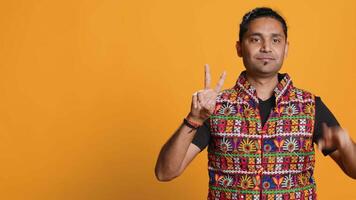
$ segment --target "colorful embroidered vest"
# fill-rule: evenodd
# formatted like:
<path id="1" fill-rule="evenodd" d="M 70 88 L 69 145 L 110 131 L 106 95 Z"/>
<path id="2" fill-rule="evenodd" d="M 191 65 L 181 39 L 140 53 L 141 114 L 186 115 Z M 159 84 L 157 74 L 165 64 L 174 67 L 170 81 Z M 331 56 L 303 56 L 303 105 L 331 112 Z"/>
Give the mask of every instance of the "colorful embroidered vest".
<path id="1" fill-rule="evenodd" d="M 315 184 L 313 174 L 315 158 L 312 140 L 315 114 L 315 104 L 314 95 L 306 91 L 294 87 L 287 73 L 274 89 L 276 103 L 263 127 L 261 123 L 261 118 L 259 114 L 257 94 L 255 88 L 246 80 L 246 71 L 242 71 L 234 87 L 223 91 L 218 96 L 214 114 L 210 117 L 211 129 L 211 140 L 209 144 L 208 152 L 209 188 L 208 199 L 214 200 L 237 199 L 235 200 L 246 199 L 256 200 L 273 199 L 316 199 Z"/>

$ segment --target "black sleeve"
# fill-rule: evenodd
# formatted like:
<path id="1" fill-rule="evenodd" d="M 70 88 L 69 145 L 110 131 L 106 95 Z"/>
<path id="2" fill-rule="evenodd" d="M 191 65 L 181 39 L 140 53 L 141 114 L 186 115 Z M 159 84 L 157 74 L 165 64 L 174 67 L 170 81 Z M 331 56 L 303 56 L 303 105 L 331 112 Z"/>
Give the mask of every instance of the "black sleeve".
<path id="1" fill-rule="evenodd" d="M 192 143 L 199 147 L 201 151 L 209 144 L 210 136 L 210 118 L 208 118 L 208 119 L 204 121 L 203 125 L 198 128 L 196 133 L 192 141 Z"/>
<path id="2" fill-rule="evenodd" d="M 315 99 L 315 121 L 313 137 L 313 142 L 316 143 L 319 139 L 323 137 L 322 126 L 322 122 L 325 122 L 329 127 L 334 126 L 340 126 L 337 120 L 331 112 L 327 107 L 322 101 L 321 98 L 316 96 Z M 322 149 L 322 152 L 325 157 L 336 150 L 336 148 L 332 148 L 334 149 Z"/>

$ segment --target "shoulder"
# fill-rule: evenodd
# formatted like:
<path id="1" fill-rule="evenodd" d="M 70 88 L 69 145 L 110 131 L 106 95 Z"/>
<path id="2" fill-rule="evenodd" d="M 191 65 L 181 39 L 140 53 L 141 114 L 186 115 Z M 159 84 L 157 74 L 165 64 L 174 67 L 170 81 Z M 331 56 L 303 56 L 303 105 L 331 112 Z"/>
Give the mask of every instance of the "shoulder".
<path id="1" fill-rule="evenodd" d="M 311 92 L 305 89 L 300 88 L 296 87 L 292 87 L 294 88 L 290 89 L 296 93 L 301 94 L 309 94 L 307 95 L 317 96 L 315 95 Z"/>
<path id="2" fill-rule="evenodd" d="M 291 90 L 291 92 L 296 98 L 301 99 L 310 99 L 317 100 L 317 96 L 311 92 L 305 89 L 303 89 L 296 87 L 292 87 Z M 319 99 L 320 101 L 320 96 Z"/>
<path id="3" fill-rule="evenodd" d="M 319 110 L 323 110 L 328 109 L 327 107 L 322 100 L 320 96 L 315 96 L 315 101 L 316 109 Z"/>
<path id="4" fill-rule="evenodd" d="M 226 94 L 230 94 L 238 92 L 234 89 L 236 88 L 229 88 L 227 89 L 222 90 L 217 94 L 221 95 Z"/>
<path id="5" fill-rule="evenodd" d="M 228 88 L 230 89 L 225 89 L 219 92 L 217 96 L 217 99 L 220 100 L 229 100 L 234 99 L 237 95 L 237 91 L 233 88 Z"/>

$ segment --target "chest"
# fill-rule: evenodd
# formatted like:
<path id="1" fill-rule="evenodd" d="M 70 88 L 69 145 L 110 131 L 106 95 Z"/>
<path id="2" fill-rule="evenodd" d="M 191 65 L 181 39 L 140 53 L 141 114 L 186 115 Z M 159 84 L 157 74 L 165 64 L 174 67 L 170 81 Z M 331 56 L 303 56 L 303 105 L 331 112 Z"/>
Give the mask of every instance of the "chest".
<path id="1" fill-rule="evenodd" d="M 315 106 L 314 99 L 310 96 L 303 96 L 298 98 L 290 95 L 283 97 L 273 106 L 266 108 L 270 109 L 265 123 L 262 123 L 263 119 L 263 113 L 266 113 L 266 110 L 262 110 L 260 105 L 246 94 L 235 92 L 231 92 L 220 96 L 217 102 L 214 113 L 210 118 L 211 122 L 211 134 L 212 140 L 209 149 L 223 153 L 246 154 L 256 154 L 274 152 L 286 153 L 311 151 L 312 145 L 312 137 L 314 121 Z"/>

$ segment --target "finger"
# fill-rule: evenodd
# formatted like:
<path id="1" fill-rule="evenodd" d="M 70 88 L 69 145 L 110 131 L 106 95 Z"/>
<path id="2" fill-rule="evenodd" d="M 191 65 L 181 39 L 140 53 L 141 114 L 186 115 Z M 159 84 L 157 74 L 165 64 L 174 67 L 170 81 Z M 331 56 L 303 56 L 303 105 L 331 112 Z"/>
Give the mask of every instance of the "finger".
<path id="1" fill-rule="evenodd" d="M 324 144 L 323 139 L 319 139 L 317 143 L 319 151 L 322 151 L 324 146 Z"/>
<path id="2" fill-rule="evenodd" d="M 213 102 L 210 98 L 207 102 L 207 103 L 210 107 L 213 103 Z"/>
<path id="3" fill-rule="evenodd" d="M 208 104 L 212 107 L 216 106 L 215 105 L 215 99 L 210 99 L 208 102 Z"/>
<path id="4" fill-rule="evenodd" d="M 221 89 L 225 80 L 226 76 L 226 71 L 224 71 L 220 77 L 220 78 L 217 85 L 215 89 L 216 92 L 220 92 Z"/>
<path id="5" fill-rule="evenodd" d="M 214 114 L 213 113 L 215 106 L 215 102 L 213 100 L 210 100 L 208 101 L 209 107 L 208 107 L 210 114 Z"/>
<path id="6" fill-rule="evenodd" d="M 205 101 L 204 98 L 201 92 L 198 92 L 197 95 L 198 104 L 199 102 L 201 106 L 202 105 L 206 102 Z"/>
<path id="7" fill-rule="evenodd" d="M 201 104 L 198 100 L 197 102 L 197 109 L 200 111 L 202 108 Z"/>
<path id="8" fill-rule="evenodd" d="M 195 110 L 198 106 L 197 103 L 198 105 L 197 98 L 197 93 L 196 91 L 193 95 L 192 100 L 194 109 L 195 107 Z"/>
<path id="9" fill-rule="evenodd" d="M 322 138 L 318 139 L 317 144 L 319 150 L 321 151 L 323 150 L 325 146 L 325 142 L 328 130 L 327 129 L 327 125 L 326 127 L 323 121 L 321 124 L 321 130 L 322 132 L 321 137 Z"/>
<path id="10" fill-rule="evenodd" d="M 200 93 L 198 91 L 197 93 L 197 103 L 200 103 L 201 102 L 201 98 L 202 98 Z"/>
<path id="11" fill-rule="evenodd" d="M 331 141 L 331 130 L 324 121 L 322 124 L 322 129 L 323 133 L 322 138 L 323 136 L 323 145 L 325 148 L 329 148 L 331 144 L 330 145 Z"/>
<path id="12" fill-rule="evenodd" d="M 320 144 L 324 145 L 323 146 L 323 147 L 325 146 L 327 142 L 326 143 L 328 132 L 328 128 L 324 122 L 323 121 L 321 125 L 322 131 L 322 135 Z"/>
<path id="13" fill-rule="evenodd" d="M 210 87 L 211 78 L 210 73 L 210 68 L 208 64 L 205 64 L 205 87 L 204 85 L 205 89 L 211 88 Z"/>

